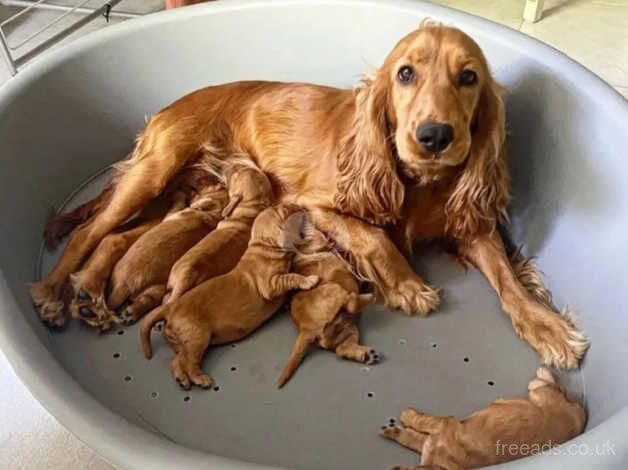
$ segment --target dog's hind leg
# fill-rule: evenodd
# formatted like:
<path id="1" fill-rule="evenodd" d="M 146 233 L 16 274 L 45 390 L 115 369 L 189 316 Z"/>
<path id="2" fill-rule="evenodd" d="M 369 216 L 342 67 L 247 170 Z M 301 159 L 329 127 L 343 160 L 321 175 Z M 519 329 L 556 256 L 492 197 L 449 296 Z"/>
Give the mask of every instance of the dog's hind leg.
<path id="1" fill-rule="evenodd" d="M 167 129 L 162 138 L 154 132 L 146 132 L 137 147 L 132 166 L 122 174 L 107 206 L 86 224 L 75 231 L 56 266 L 44 279 L 31 285 L 30 291 L 32 299 L 39 311 L 41 318 L 48 323 L 57 326 L 62 326 L 66 321 L 65 304 L 61 298 L 64 286 L 70 274 L 79 269 L 82 262 L 104 237 L 126 220 L 132 217 L 150 201 L 159 195 L 167 184 L 186 162 L 196 154 L 194 144 L 183 145 L 172 139 L 181 137 L 171 129 Z"/>
<path id="2" fill-rule="evenodd" d="M 182 355 L 181 364 L 190 380 L 193 384 L 206 389 L 210 387 L 213 382 L 212 378 L 201 369 L 201 364 L 203 356 L 211 341 L 211 334 L 205 336 L 200 332 L 193 332 L 181 343 L 181 351 Z"/>
<path id="3" fill-rule="evenodd" d="M 350 324 L 345 326 L 344 338 L 341 343 L 336 346 L 335 351 L 336 355 L 341 358 L 358 362 L 370 365 L 378 363 L 380 359 L 379 354 L 372 348 L 365 346 L 359 345 L 359 331 L 357 325 L 353 324 Z"/>
<path id="4" fill-rule="evenodd" d="M 403 425 L 423 433 L 432 434 L 441 432 L 444 427 L 457 422 L 454 418 L 447 416 L 440 416 L 425 414 L 418 411 L 412 408 L 408 408 L 402 412 L 400 419 Z"/>

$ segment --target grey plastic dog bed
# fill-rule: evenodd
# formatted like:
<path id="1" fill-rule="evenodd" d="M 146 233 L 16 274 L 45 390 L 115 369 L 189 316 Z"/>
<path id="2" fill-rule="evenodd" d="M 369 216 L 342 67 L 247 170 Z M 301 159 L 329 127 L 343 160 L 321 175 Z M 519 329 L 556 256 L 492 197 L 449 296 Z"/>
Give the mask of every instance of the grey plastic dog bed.
<path id="1" fill-rule="evenodd" d="M 160 338 L 153 339 L 157 356 L 150 362 L 141 356 L 135 327 L 101 336 L 74 322 L 63 333 L 51 333 L 40 322 L 30 302 L 26 284 L 51 267 L 57 254 L 40 256 L 42 227 L 49 208 L 70 196 L 69 206 L 94 195 L 105 177 L 89 178 L 125 154 L 148 116 L 184 93 L 209 84 L 245 79 L 304 81 L 349 87 L 384 58 L 395 42 L 427 16 L 461 27 L 481 44 L 499 81 L 508 89 L 508 123 L 515 196 L 511 212 L 514 238 L 536 256 L 559 305 L 575 306 L 593 343 L 582 369 L 560 377 L 572 393 L 586 401 L 590 420 L 585 434 L 560 448 L 561 455 L 541 455 L 509 464 L 507 468 L 628 469 L 628 380 L 625 371 L 628 354 L 628 318 L 626 314 L 628 223 L 628 106 L 625 100 L 592 74 L 554 50 L 507 28 L 444 8 L 411 1 L 275 1 L 221 2 L 154 15 L 100 31 L 46 56 L 29 67 L 0 91 L 0 234 L 0 344 L 24 383 L 57 419 L 114 465 L 134 469 L 204 468 L 241 469 L 279 467 L 318 470 L 384 469 L 397 464 L 417 464 L 418 456 L 376 436 L 378 428 L 409 405 L 431 412 L 462 416 L 502 396 L 523 395 L 539 359 L 527 345 L 517 339 L 492 290 L 478 272 L 466 270 L 442 254 L 428 253 L 414 259 L 417 269 L 434 284 L 444 287 L 443 306 L 428 319 L 411 318 L 378 306 L 363 315 L 363 340 L 385 356 L 383 363 L 369 368 L 336 359 L 331 353 L 314 351 L 284 390 L 277 391 L 274 385 L 296 335 L 287 315 L 280 315 L 249 339 L 231 347 L 213 349 L 206 362 L 220 390 L 182 392 L 167 370 L 171 352 Z"/>

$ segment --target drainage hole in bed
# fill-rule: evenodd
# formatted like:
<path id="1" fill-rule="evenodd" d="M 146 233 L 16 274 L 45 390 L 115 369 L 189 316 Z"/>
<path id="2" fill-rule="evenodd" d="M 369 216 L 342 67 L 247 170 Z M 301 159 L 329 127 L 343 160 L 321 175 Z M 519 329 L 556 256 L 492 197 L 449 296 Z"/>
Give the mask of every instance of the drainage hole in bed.
<path id="1" fill-rule="evenodd" d="M 436 349 L 438 348 L 438 344 L 434 342 L 430 343 L 430 345 L 432 349 Z"/>
<path id="2" fill-rule="evenodd" d="M 237 346 L 237 344 L 236 343 L 232 343 L 231 346 L 231 348 L 236 348 Z"/>
<path id="3" fill-rule="evenodd" d="M 218 386 L 216 386 L 212 389 L 217 392 L 220 391 L 220 387 Z"/>
<path id="4" fill-rule="evenodd" d="M 229 369 L 233 372 L 237 371 L 237 367 L 235 366 L 233 366 Z"/>
<path id="5" fill-rule="evenodd" d="M 468 357 L 464 357 L 463 361 L 466 363 L 468 363 L 470 359 Z"/>
<path id="6" fill-rule="evenodd" d="M 150 396 L 151 396 L 152 399 L 157 399 L 159 395 L 158 392 L 152 392 Z"/>
<path id="7" fill-rule="evenodd" d="M 184 402 L 189 402 L 191 398 L 191 397 L 186 395 L 183 399 Z"/>
<path id="8" fill-rule="evenodd" d="M 131 377 L 133 376 L 128 375 L 124 377 L 124 381 L 128 383 L 129 382 L 131 382 L 133 378 Z"/>
<path id="9" fill-rule="evenodd" d="M 124 334 L 124 330 L 120 329 L 122 330 L 118 330 L 117 333 L 118 335 L 122 335 Z"/>
<path id="10" fill-rule="evenodd" d="M 374 393 L 372 392 L 368 392 L 367 395 L 368 398 L 374 398 Z"/>
<path id="11" fill-rule="evenodd" d="M 490 380 L 487 382 L 489 386 L 494 386 L 495 384 L 495 382 L 491 380 Z"/>
<path id="12" fill-rule="evenodd" d="M 118 352 L 114 353 L 113 354 L 113 358 L 116 359 L 120 358 L 120 353 L 116 353 Z"/>

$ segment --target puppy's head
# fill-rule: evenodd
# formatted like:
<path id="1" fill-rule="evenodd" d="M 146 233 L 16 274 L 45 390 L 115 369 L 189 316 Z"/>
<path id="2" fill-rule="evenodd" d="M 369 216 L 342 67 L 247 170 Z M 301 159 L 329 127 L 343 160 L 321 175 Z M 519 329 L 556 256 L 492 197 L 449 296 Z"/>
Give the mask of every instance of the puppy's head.
<path id="1" fill-rule="evenodd" d="M 229 202 L 227 206 L 224 210 L 223 215 L 228 216 L 235 208 L 239 204 L 254 204 L 260 207 L 267 207 L 272 203 L 273 195 L 272 187 L 270 182 L 264 173 L 252 163 L 245 165 L 233 165 L 225 170 L 225 174 L 229 195 Z"/>
<path id="2" fill-rule="evenodd" d="M 295 253 L 300 245 L 304 242 L 305 238 L 304 232 L 307 218 L 307 213 L 298 206 L 282 204 L 278 204 L 268 208 L 261 212 L 255 220 L 252 228 L 251 243 L 256 243 L 265 245 L 269 247 L 281 249 L 283 251 Z"/>

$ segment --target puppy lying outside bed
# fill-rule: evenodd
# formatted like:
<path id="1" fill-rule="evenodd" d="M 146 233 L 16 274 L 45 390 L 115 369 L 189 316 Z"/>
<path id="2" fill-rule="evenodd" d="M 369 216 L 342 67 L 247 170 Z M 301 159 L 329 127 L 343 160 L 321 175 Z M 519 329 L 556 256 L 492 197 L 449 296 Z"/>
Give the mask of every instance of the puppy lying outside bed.
<path id="1" fill-rule="evenodd" d="M 316 276 L 305 276 L 289 272 L 293 256 L 292 243 L 306 215 L 293 206 L 278 205 L 264 210 L 256 219 L 253 225 L 251 239 L 246 251 L 235 268 L 227 274 L 209 280 L 191 290 L 175 301 L 160 307 L 152 312 L 143 320 L 140 330 L 140 339 L 145 356 L 150 359 L 152 355 L 150 340 L 151 327 L 158 321 L 165 320 L 164 336 L 176 353 L 171 365 L 174 377 L 183 388 L 189 388 L 191 383 L 206 388 L 212 384 L 212 379 L 201 370 L 201 360 L 208 345 L 218 345 L 240 340 L 254 331 L 273 315 L 283 302 L 286 293 L 294 289 L 312 289 L 320 279 Z"/>
<path id="2" fill-rule="evenodd" d="M 548 368 L 540 367 L 528 387 L 529 393 L 527 398 L 499 399 L 487 407 L 460 421 L 452 417 L 427 415 L 412 409 L 405 410 L 401 416 L 402 426 L 388 426 L 381 429 L 380 434 L 422 454 L 422 466 L 416 468 L 451 470 L 470 469 L 503 463 L 529 455 L 535 450 L 563 443 L 582 433 L 586 419 L 583 407 L 567 399 L 564 389 L 558 385 Z M 397 470 L 413 470 L 406 468 L 396 467 Z"/>
<path id="3" fill-rule="evenodd" d="M 212 230 L 216 227 L 221 218 L 221 214 L 227 203 L 228 194 L 222 185 L 216 184 L 208 187 L 199 193 L 187 208 L 168 215 L 163 221 L 148 231 L 135 242 L 116 265 L 111 276 L 111 289 L 108 299 L 108 306 L 113 310 L 122 309 L 120 320 L 127 325 L 133 323 L 146 313 L 160 304 L 166 292 L 166 284 L 171 268 L 180 257 Z"/>
<path id="4" fill-rule="evenodd" d="M 168 292 L 165 302 L 177 300 L 181 295 L 204 281 L 229 272 L 234 268 L 247 248 L 253 223 L 260 212 L 270 206 L 273 196 L 271 184 L 265 174 L 249 160 L 239 159 L 230 161 L 224 169 L 224 173 L 229 193 L 229 203 L 223 212 L 224 219 L 218 223 L 217 227 L 181 257 L 173 266 L 168 279 Z"/>
<path id="5" fill-rule="evenodd" d="M 305 356 L 311 345 L 315 344 L 322 348 L 334 351 L 338 357 L 368 364 L 379 362 L 379 356 L 372 348 L 359 345 L 358 316 L 364 306 L 373 300 L 373 294 L 359 294 L 359 286 L 347 263 L 337 254 L 321 232 L 308 225 L 305 243 L 295 257 L 292 271 L 305 276 L 320 276 L 320 283 L 313 289 L 296 293 L 291 300 L 291 316 L 299 331 L 289 359 L 278 381 L 278 387 L 282 388 L 290 378 Z"/>

